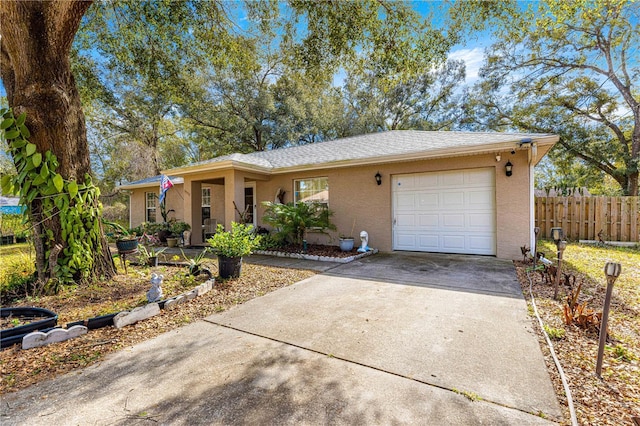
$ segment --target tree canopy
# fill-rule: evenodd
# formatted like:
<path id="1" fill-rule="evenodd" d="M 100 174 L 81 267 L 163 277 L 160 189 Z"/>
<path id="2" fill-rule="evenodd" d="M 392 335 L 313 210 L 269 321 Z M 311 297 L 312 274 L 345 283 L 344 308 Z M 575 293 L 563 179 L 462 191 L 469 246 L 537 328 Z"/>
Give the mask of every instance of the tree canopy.
<path id="1" fill-rule="evenodd" d="M 498 9 L 481 2 L 463 2 L 456 4 L 452 11 L 458 26 L 470 28 L 491 28 L 498 40 L 489 50 L 481 81 L 475 88 L 466 106 L 469 126 L 502 130 L 507 129 L 555 133 L 561 136 L 560 143 L 551 156 L 563 167 L 556 171 L 583 169 L 602 180 L 606 174 L 618 183 L 623 194 L 638 195 L 638 172 L 640 164 L 640 62 L 636 51 L 640 41 L 640 3 L 622 0 L 575 1 L 547 0 L 533 3 L 525 11 L 516 3 L 503 3 Z"/>

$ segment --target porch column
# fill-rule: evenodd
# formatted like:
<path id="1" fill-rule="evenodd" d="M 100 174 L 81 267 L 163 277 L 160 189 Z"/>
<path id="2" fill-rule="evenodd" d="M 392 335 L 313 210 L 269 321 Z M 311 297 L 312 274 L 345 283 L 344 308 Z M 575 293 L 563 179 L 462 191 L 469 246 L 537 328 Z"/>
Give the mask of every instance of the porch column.
<path id="1" fill-rule="evenodd" d="M 203 243 L 202 228 L 201 189 L 201 181 L 192 181 L 185 178 L 184 185 L 184 216 L 188 221 L 191 226 L 191 244 L 199 244 Z"/>
<path id="2" fill-rule="evenodd" d="M 225 202 L 225 207 L 224 209 L 225 213 L 224 222 L 225 230 L 231 230 L 231 222 L 240 220 L 234 207 L 234 200 L 239 209 L 244 210 L 244 174 L 231 170 L 225 176 L 224 180 Z"/>

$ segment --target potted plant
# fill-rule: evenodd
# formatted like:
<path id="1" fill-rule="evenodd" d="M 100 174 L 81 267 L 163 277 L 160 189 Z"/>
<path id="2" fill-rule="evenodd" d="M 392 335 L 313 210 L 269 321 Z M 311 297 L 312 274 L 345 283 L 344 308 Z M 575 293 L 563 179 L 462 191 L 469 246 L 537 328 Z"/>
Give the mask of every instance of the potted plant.
<path id="1" fill-rule="evenodd" d="M 103 220 L 104 224 L 112 229 L 115 237 L 117 250 L 121 253 L 126 252 L 131 252 L 135 251 L 138 247 L 138 241 L 135 235 L 131 235 L 123 226 L 115 222 Z"/>
<path id="2" fill-rule="evenodd" d="M 214 252 L 218 257 L 219 267 L 219 274 L 221 278 L 237 278 L 241 275 L 242 257 L 251 254 L 254 249 L 258 247 L 262 236 L 253 233 L 253 226 L 232 222 L 232 227 L 231 231 L 224 231 L 224 227 L 219 223 L 215 234 L 206 241 L 210 244 L 210 250 Z"/>
<path id="3" fill-rule="evenodd" d="M 140 245 L 139 248 L 141 262 L 149 266 L 154 267 L 158 265 L 158 255 L 162 253 L 167 249 L 166 247 L 158 248 L 151 246 Z"/>
<path id="4" fill-rule="evenodd" d="M 341 251 L 346 252 L 350 251 L 353 249 L 354 245 L 354 241 L 353 234 L 355 227 L 356 220 L 354 218 L 352 226 L 351 232 L 350 236 L 340 235 L 339 240 L 339 244 Z"/>
<path id="5" fill-rule="evenodd" d="M 190 230 L 191 226 L 187 223 L 183 221 L 174 221 L 170 223 L 171 237 L 167 238 L 167 243 L 169 247 L 175 247 L 178 241 L 184 242 L 183 236 L 184 232 Z"/>

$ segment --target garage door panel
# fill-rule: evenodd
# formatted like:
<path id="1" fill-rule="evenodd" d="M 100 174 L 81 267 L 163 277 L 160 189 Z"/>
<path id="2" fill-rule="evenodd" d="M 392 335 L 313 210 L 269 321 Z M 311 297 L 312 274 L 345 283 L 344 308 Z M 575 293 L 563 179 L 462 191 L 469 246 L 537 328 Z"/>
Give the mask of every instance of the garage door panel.
<path id="1" fill-rule="evenodd" d="M 466 247 L 465 244 L 465 235 L 442 235 L 442 246 L 445 250 L 449 250 L 449 251 L 453 250 L 457 252 L 460 251 L 464 251 Z"/>
<path id="2" fill-rule="evenodd" d="M 462 208 L 464 205 L 464 192 L 460 191 L 461 192 L 446 192 L 442 194 L 442 208 Z"/>
<path id="3" fill-rule="evenodd" d="M 425 228 L 427 229 L 431 228 L 436 229 L 439 227 L 439 215 L 437 214 L 420 214 L 422 215 L 418 215 L 419 219 L 418 223 L 421 228 Z"/>
<path id="4" fill-rule="evenodd" d="M 421 234 L 418 236 L 419 248 L 422 251 L 428 251 L 437 249 L 439 245 L 439 239 L 438 235 L 430 234 Z"/>
<path id="5" fill-rule="evenodd" d="M 495 184 L 495 168 L 478 169 L 446 172 L 433 172 L 393 176 L 394 241 L 393 249 L 400 250 L 458 253 L 495 254 L 496 241 Z"/>
<path id="6" fill-rule="evenodd" d="M 492 254 L 493 248 L 495 244 L 495 240 L 493 238 L 489 237 L 473 236 L 468 237 L 469 248 L 481 254 Z"/>
<path id="7" fill-rule="evenodd" d="M 414 227 L 416 224 L 416 215 L 414 214 L 405 214 L 401 215 L 397 215 L 397 226 L 400 227 Z"/>
<path id="8" fill-rule="evenodd" d="M 417 194 L 418 204 L 416 206 L 422 210 L 437 210 L 439 205 L 439 196 L 437 193 L 427 192 L 421 192 Z"/>
<path id="9" fill-rule="evenodd" d="M 455 172 L 446 172 L 440 174 L 440 179 L 442 187 L 449 186 L 453 186 L 457 187 L 463 185 L 465 182 L 465 178 L 463 173 Z"/>
<path id="10" fill-rule="evenodd" d="M 403 250 L 414 250 L 413 247 L 417 246 L 417 240 L 416 235 L 412 233 L 408 233 L 398 232 L 396 236 L 396 242 L 398 246 L 398 249 Z"/>
<path id="11" fill-rule="evenodd" d="M 443 228 L 447 229 L 454 228 L 458 228 L 463 231 L 465 227 L 465 214 L 443 214 L 442 217 L 442 222 Z"/>
<path id="12" fill-rule="evenodd" d="M 475 228 L 479 228 L 482 230 L 491 229 L 494 224 L 494 215 L 487 213 L 472 213 L 466 215 L 468 222 L 468 227 L 471 231 Z"/>
<path id="13" fill-rule="evenodd" d="M 416 187 L 421 188 L 436 188 L 439 184 L 439 180 L 437 174 L 422 174 L 417 176 L 415 180 L 414 180 Z"/>
<path id="14" fill-rule="evenodd" d="M 478 206 L 486 206 L 492 203 L 495 198 L 494 192 L 491 188 L 487 190 L 476 190 L 468 192 L 468 203 L 469 207 Z"/>
<path id="15" fill-rule="evenodd" d="M 411 193 L 400 193 L 402 194 L 397 194 L 396 199 L 397 204 L 398 208 L 403 209 L 413 209 L 415 206 L 415 194 Z"/>

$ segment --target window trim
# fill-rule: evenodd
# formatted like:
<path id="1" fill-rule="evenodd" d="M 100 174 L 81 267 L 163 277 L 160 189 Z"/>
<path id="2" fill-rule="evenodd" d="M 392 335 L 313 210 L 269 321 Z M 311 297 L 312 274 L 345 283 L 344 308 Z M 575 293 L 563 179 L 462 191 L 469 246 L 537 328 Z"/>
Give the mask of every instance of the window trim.
<path id="1" fill-rule="evenodd" d="M 327 198 L 326 202 L 317 202 L 321 204 L 326 204 L 326 207 L 329 208 L 329 178 L 326 176 L 317 176 L 319 177 L 302 178 L 293 180 L 293 199 L 294 205 L 301 201 L 297 200 L 299 191 L 296 191 L 296 186 L 297 182 L 304 181 L 311 181 L 324 179 L 327 183 Z"/>
<path id="2" fill-rule="evenodd" d="M 329 191 L 330 193 L 329 184 L 329 180 L 328 176 L 316 176 L 318 177 L 313 177 L 297 179 L 293 179 L 293 201 L 295 206 L 299 202 L 297 194 L 300 191 L 296 191 L 296 186 L 297 182 L 304 181 L 320 180 L 321 179 L 326 180 L 326 185 L 327 197 L 326 202 L 322 202 L 318 201 L 312 202 L 313 203 L 321 204 L 325 206 L 326 210 L 329 210 Z M 308 232 L 323 232 L 324 227 L 312 227 L 308 229 Z"/>
<path id="3" fill-rule="evenodd" d="M 148 222 L 153 222 L 153 223 L 157 222 L 157 201 L 156 203 L 157 197 L 154 192 L 145 192 L 145 221 Z M 153 201 L 153 206 L 150 205 L 150 201 Z M 152 218 L 154 220 L 149 220 Z"/>

